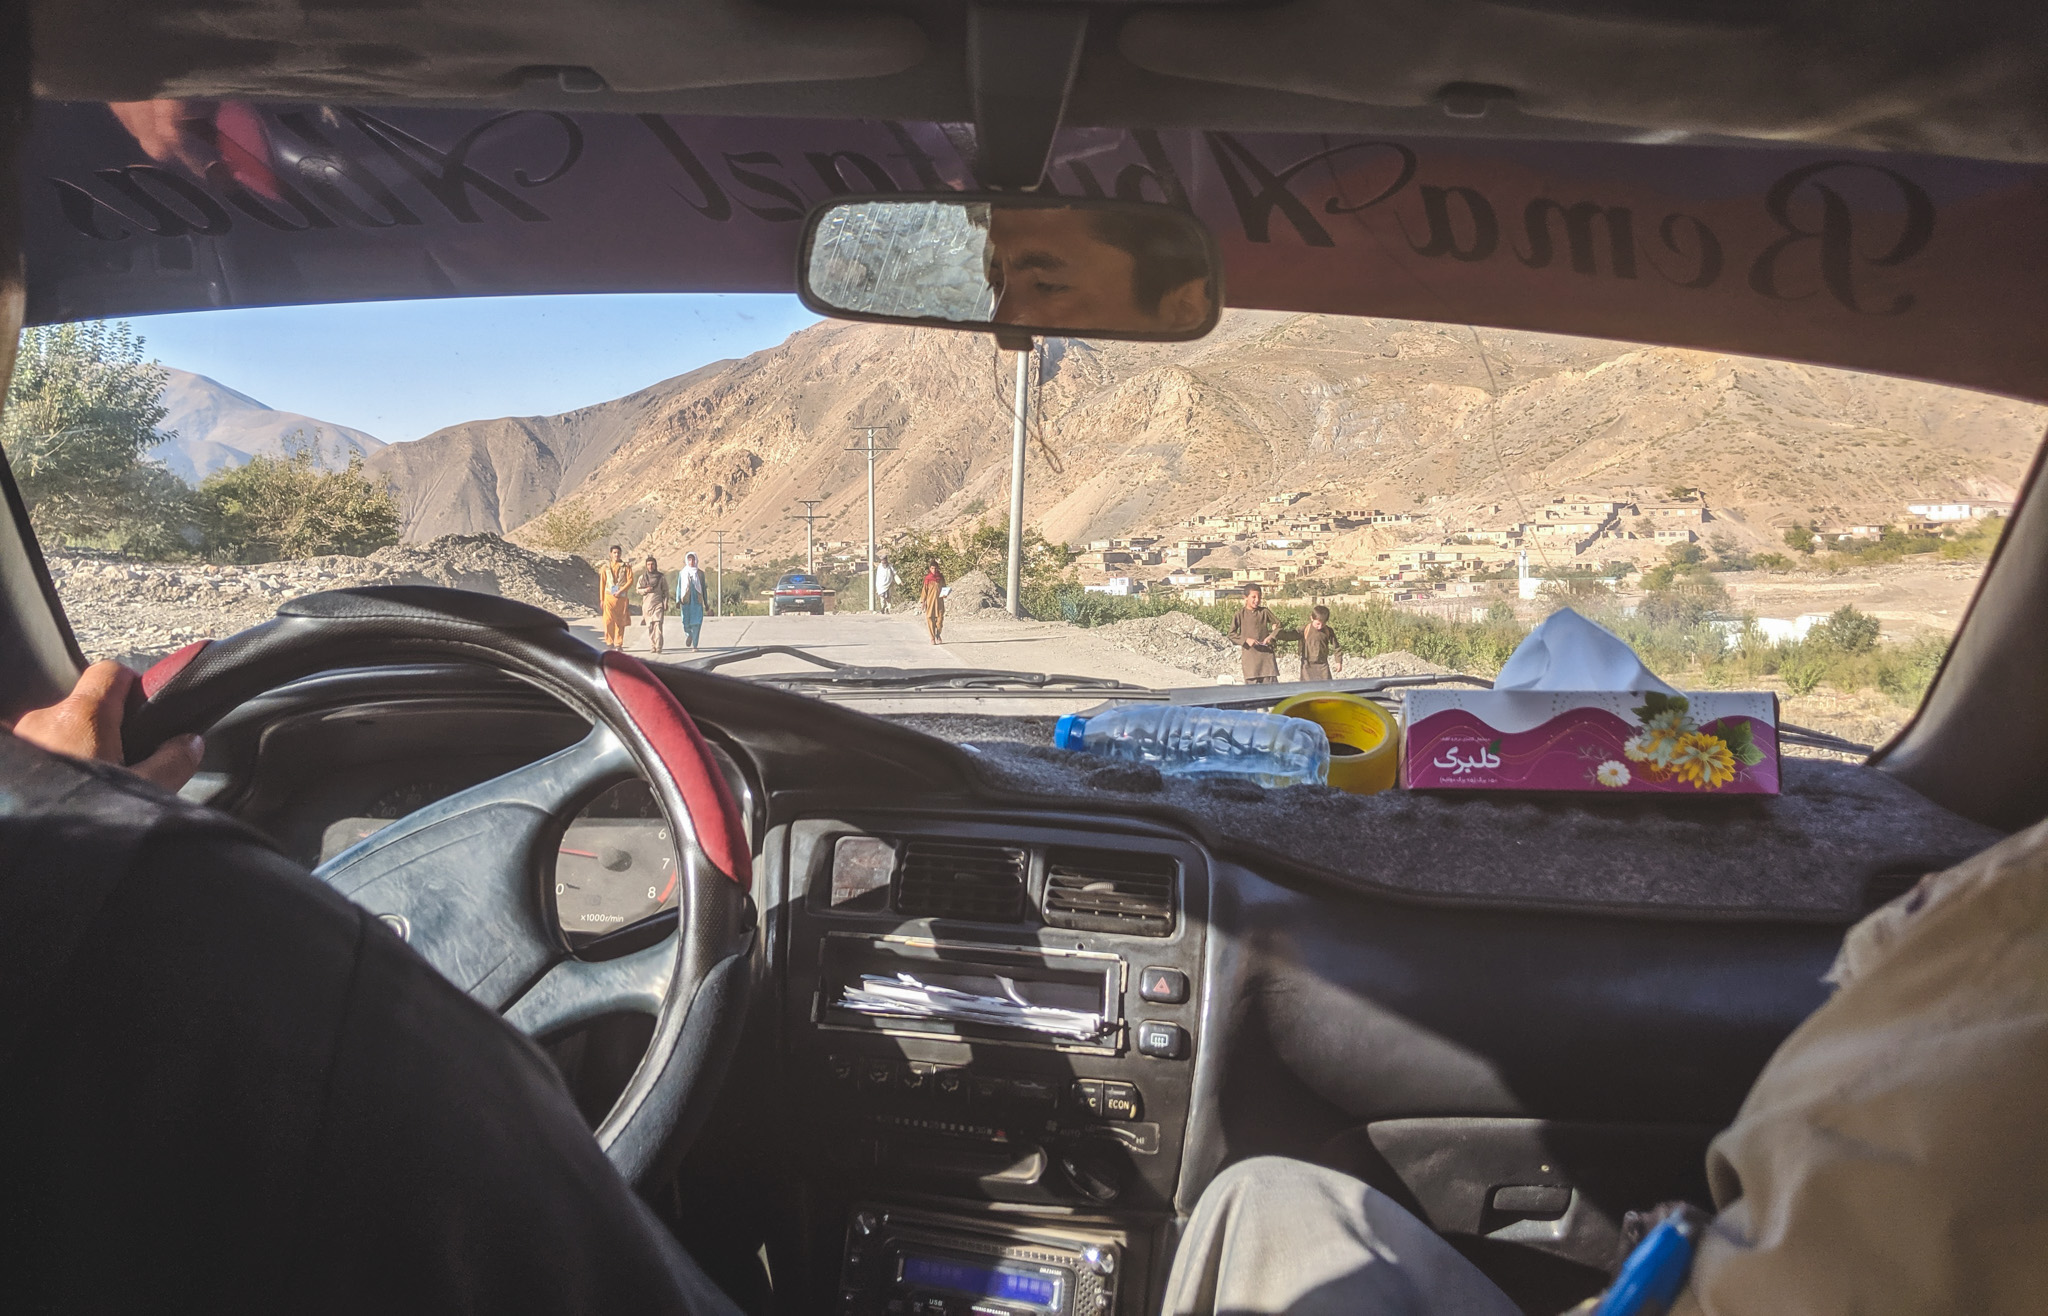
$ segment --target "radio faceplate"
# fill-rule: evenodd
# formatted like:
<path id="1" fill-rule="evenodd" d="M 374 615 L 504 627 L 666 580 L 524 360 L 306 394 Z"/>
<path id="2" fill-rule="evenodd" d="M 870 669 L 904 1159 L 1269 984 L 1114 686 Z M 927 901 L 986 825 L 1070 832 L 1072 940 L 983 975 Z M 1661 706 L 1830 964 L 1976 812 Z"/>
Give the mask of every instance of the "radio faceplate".
<path id="1" fill-rule="evenodd" d="M 975 819 L 863 817 L 802 819 L 790 826 L 785 933 L 778 958 L 784 975 L 784 1073 L 797 1104 L 795 1156 L 820 1183 L 865 1199 L 881 1193 L 1163 1215 L 1172 1211 L 1200 1039 L 1202 941 L 1208 897 L 1208 856 L 1195 845 L 1168 834 Z M 1121 935 L 1036 924 L 906 916 L 885 887 L 838 904 L 829 899 L 847 839 L 930 853 L 1003 849 L 1028 856 L 1026 910 L 1041 906 L 1046 856 L 1083 843 L 1097 856 L 1128 850 L 1136 867 L 1179 875 L 1170 902 L 1179 913 L 1167 934 Z M 1029 1027 L 985 1008 L 995 996 L 1095 1026 L 1067 1035 Z M 925 992 L 970 994 L 969 1011 L 892 1012 L 872 1006 Z M 859 1009 L 849 1003 L 849 988 L 868 996 Z M 919 878 L 929 888 L 941 868 Z"/>
<path id="2" fill-rule="evenodd" d="M 998 1231 L 972 1221 L 870 1204 L 855 1207 L 847 1232 L 840 1295 L 841 1316 L 1109 1316 L 1113 1311 L 1124 1255 L 1122 1235 L 1111 1232 L 1022 1228 Z"/>

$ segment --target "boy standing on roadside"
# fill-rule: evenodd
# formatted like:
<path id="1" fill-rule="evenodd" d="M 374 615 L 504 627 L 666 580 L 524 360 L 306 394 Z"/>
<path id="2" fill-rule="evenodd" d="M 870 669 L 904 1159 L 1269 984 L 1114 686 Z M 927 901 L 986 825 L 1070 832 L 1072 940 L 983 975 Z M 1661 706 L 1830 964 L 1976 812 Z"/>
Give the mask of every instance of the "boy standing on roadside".
<path id="1" fill-rule="evenodd" d="M 1240 645 L 1243 679 L 1246 684 L 1277 683 L 1278 669 L 1273 645 L 1280 629 L 1274 613 L 1264 607 L 1261 587 L 1254 585 L 1247 588 L 1243 606 L 1232 622 L 1230 637 Z"/>
<path id="2" fill-rule="evenodd" d="M 1320 681 L 1332 679 L 1333 672 L 1341 672 L 1343 653 L 1340 640 L 1329 623 L 1330 611 L 1327 606 L 1318 604 L 1312 608 L 1310 621 L 1303 630 L 1300 643 L 1301 663 L 1300 681 Z"/>

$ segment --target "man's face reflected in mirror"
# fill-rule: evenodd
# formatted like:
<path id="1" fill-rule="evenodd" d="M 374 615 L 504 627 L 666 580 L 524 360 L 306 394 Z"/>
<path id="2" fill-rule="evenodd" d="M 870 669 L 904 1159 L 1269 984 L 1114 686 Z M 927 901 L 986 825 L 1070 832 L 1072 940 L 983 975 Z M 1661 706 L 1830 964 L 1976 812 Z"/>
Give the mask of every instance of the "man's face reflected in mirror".
<path id="1" fill-rule="evenodd" d="M 1203 325 L 1212 313 L 1207 249 L 1192 226 L 1173 214 L 1146 215 L 1076 208 L 1007 206 L 991 205 L 987 269 L 996 300 L 995 323 L 1079 330 L 1185 332 Z"/>

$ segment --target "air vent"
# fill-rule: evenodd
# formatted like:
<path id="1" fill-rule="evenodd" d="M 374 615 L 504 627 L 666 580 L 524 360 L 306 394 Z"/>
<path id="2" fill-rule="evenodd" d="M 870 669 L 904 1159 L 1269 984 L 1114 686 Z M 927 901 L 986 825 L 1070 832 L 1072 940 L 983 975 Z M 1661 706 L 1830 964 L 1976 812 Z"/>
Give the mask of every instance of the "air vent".
<path id="1" fill-rule="evenodd" d="M 905 916 L 987 921 L 1016 921 L 1022 916 L 1027 865 L 1027 853 L 1020 848 L 914 839 L 907 842 L 897 880 L 896 907 Z"/>
<path id="2" fill-rule="evenodd" d="M 1044 922 L 1049 926 L 1096 932 L 1158 937 L 1172 934 L 1178 862 L 1168 855 L 1108 850 L 1053 849 L 1047 853 L 1048 876 L 1043 905 Z"/>

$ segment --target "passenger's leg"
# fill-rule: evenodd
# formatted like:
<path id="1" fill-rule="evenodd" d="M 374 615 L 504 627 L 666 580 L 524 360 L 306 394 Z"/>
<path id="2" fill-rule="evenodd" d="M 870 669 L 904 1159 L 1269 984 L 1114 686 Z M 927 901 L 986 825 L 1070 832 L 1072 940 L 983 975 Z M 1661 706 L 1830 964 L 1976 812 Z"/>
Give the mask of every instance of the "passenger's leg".
<path id="1" fill-rule="evenodd" d="M 1385 1195 L 1339 1172 L 1283 1158 L 1260 1158 L 1233 1165 L 1214 1180 L 1199 1200 L 1175 1259 L 1167 1290 L 1164 1316 L 1497 1316 L 1521 1316 L 1519 1307 L 1435 1233 Z"/>

